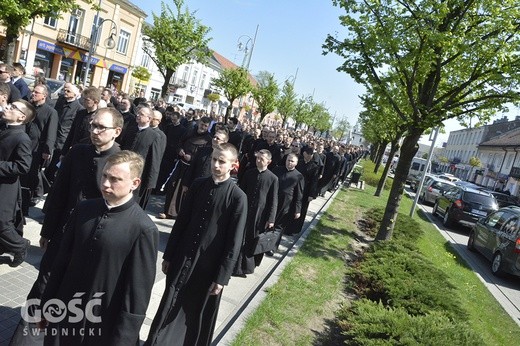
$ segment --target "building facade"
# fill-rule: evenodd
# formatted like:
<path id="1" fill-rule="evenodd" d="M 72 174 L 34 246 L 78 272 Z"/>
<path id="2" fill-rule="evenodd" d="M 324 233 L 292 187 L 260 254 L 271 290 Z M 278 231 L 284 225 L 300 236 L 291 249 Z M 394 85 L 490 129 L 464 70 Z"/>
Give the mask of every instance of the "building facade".
<path id="1" fill-rule="evenodd" d="M 20 61 L 26 68 L 26 74 L 68 81 L 77 84 L 84 84 L 98 86 L 112 86 L 119 90 L 128 91 L 130 80 L 130 68 L 134 66 L 138 47 L 135 43 L 140 41 L 142 23 L 147 16 L 145 12 L 127 0 L 101 0 L 99 11 L 93 9 L 85 2 L 78 0 L 79 9 L 66 13 L 62 13 L 60 18 L 37 18 L 20 34 L 15 51 L 15 61 Z M 105 45 L 109 37 L 115 46 L 111 48 Z M 88 69 L 89 72 L 85 82 L 85 74 Z M 87 64 L 90 59 L 90 65 L 87 70 Z M 89 60 L 89 50 L 92 54 Z"/>

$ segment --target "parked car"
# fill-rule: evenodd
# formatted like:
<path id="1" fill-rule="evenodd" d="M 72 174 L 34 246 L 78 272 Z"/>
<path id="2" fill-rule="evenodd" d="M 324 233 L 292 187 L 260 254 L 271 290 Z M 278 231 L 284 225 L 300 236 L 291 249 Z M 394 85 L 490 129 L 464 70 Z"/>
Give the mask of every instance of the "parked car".
<path id="1" fill-rule="evenodd" d="M 455 223 L 470 227 L 474 225 L 479 219 L 485 217 L 492 212 L 498 210 L 498 205 L 494 196 L 489 192 L 475 189 L 471 187 L 461 186 L 455 185 L 440 195 L 435 202 L 432 213 L 434 215 L 443 215 L 443 224 L 448 227 Z"/>
<path id="2" fill-rule="evenodd" d="M 455 182 L 460 180 L 460 179 L 451 174 L 447 173 L 443 173 L 443 174 L 438 175 L 438 178 L 444 180 L 450 181 L 451 182 Z"/>
<path id="3" fill-rule="evenodd" d="M 456 185 L 448 181 L 443 180 L 438 177 L 432 177 L 426 181 L 426 178 L 424 183 L 419 196 L 419 201 L 422 203 L 433 204 L 440 195 L 445 191 Z"/>
<path id="4" fill-rule="evenodd" d="M 490 191 L 491 194 L 493 194 L 497 201 L 499 208 L 510 206 L 520 206 L 520 200 L 515 196 L 510 195 L 503 193 L 495 191 Z"/>
<path id="5" fill-rule="evenodd" d="M 63 92 L 65 81 L 62 81 L 55 79 L 46 78 L 46 84 L 49 89 L 50 100 L 51 99 L 57 99 Z M 30 76 L 25 76 L 24 79 L 25 81 L 28 85 L 30 90 L 32 91 L 35 85 L 35 78 Z"/>
<path id="6" fill-rule="evenodd" d="M 416 193 L 419 186 L 422 176 L 420 175 L 409 179 L 411 180 L 410 181 L 410 189 Z M 423 186 L 424 186 L 433 178 L 437 176 L 435 174 L 427 173 L 425 178 Z"/>
<path id="7" fill-rule="evenodd" d="M 469 250 L 477 251 L 491 261 L 491 270 L 493 274 L 498 275 L 505 273 L 509 273 L 520 277 L 520 207 L 514 206 L 499 209 L 498 211 L 492 212 L 489 216 L 478 221 L 473 227 L 469 236 L 467 246 Z"/>

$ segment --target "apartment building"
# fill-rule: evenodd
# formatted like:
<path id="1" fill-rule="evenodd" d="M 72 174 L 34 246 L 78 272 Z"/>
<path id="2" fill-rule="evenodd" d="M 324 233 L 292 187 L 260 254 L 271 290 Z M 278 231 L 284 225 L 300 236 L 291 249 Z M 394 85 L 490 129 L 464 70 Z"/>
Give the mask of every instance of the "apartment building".
<path id="1" fill-rule="evenodd" d="M 131 76 L 131 69 L 135 64 L 135 59 L 138 48 L 136 42 L 140 41 L 142 23 L 147 16 L 145 12 L 127 0 L 103 0 L 99 2 L 100 10 L 95 10 L 82 0 L 78 0 L 79 9 L 75 10 L 70 13 L 62 13 L 60 18 L 56 19 L 48 17 L 34 19 L 19 37 L 15 51 L 15 61 L 19 61 L 26 66 L 26 74 L 68 81 L 78 84 L 84 84 L 85 80 L 87 85 L 102 86 L 112 86 L 119 90 L 128 92 Z M 89 50 L 92 54 L 90 58 L 90 65 L 87 69 L 89 58 Z M 0 34 L 5 30 L 0 30 Z"/>

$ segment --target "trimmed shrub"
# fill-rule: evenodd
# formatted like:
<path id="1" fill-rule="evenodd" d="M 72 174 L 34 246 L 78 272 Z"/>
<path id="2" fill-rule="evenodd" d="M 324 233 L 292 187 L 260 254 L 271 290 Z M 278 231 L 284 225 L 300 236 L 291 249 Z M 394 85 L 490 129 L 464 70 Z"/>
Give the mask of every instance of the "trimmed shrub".
<path id="1" fill-rule="evenodd" d="M 457 345 L 461 346 L 468 345 L 483 345 L 484 343 L 480 336 L 473 332 L 467 324 L 454 322 L 441 313 L 435 312 L 420 316 L 414 316 L 407 313 L 405 309 L 386 307 L 382 304 L 366 300 L 360 300 L 353 303 L 351 307 L 341 309 L 339 316 L 341 320 L 340 326 L 343 330 L 343 334 L 347 337 L 346 345 L 426 345 Z"/>

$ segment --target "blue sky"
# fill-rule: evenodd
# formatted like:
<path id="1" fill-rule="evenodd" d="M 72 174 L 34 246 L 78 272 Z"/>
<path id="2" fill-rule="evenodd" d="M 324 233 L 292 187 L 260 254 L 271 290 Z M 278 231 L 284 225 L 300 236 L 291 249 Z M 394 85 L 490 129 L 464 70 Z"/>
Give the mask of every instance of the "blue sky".
<path id="1" fill-rule="evenodd" d="M 280 85 L 298 71 L 295 86 L 298 96 L 314 95 L 314 101 L 324 102 L 332 116 L 336 115 L 337 120 L 344 118 L 354 125 L 361 109 L 358 96 L 363 93 L 363 88 L 352 81 L 348 75 L 335 70 L 343 62 L 334 54 L 323 56 L 321 47 L 327 35 L 345 31 L 339 23 L 340 9 L 333 6 L 331 0 L 303 0 L 297 1 L 277 0 L 237 0 L 217 1 L 185 0 L 185 4 L 203 24 L 210 27 L 210 47 L 238 65 L 242 64 L 244 54 L 236 49 L 239 36 L 246 35 L 253 39 L 257 25 L 259 26 L 256 42 L 250 64 L 250 69 L 253 74 L 263 71 L 272 72 Z M 152 12 L 160 14 L 161 2 L 154 0 L 130 0 L 136 5 L 148 13 L 147 22 L 153 23 Z M 173 0 L 166 0 L 165 3 L 173 7 Z"/>

